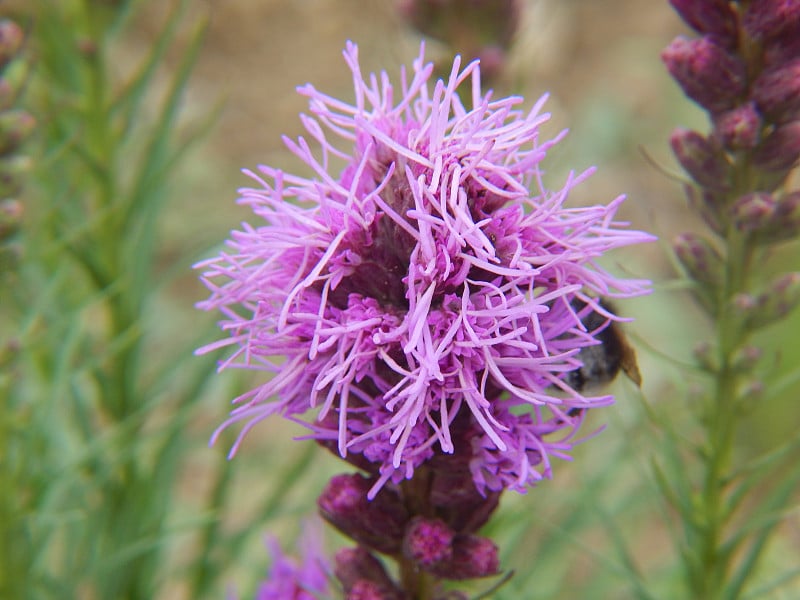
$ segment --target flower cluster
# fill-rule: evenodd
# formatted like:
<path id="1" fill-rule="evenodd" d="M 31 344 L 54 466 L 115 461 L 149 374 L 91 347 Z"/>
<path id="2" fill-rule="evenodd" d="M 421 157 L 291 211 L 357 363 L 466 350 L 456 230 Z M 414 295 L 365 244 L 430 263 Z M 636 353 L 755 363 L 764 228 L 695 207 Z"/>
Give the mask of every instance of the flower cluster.
<path id="1" fill-rule="evenodd" d="M 421 53 L 395 87 L 386 73 L 362 76 L 356 46 L 349 43 L 343 55 L 353 74 L 355 100 L 351 105 L 306 85 L 298 91 L 309 99 L 311 116 L 300 116 L 310 137 L 283 141 L 314 172 L 309 178 L 266 166 L 249 173 L 259 186 L 240 190 L 240 200 L 265 222 L 233 232 L 223 253 L 198 265 L 211 295 L 199 307 L 222 312 L 228 338 L 202 349 L 235 348 L 221 368 L 236 366 L 265 372 L 265 382 L 240 397 L 226 425 L 247 421 L 232 453 L 253 425 L 275 413 L 294 420 L 315 408 L 310 435 L 372 475 L 371 498 L 386 484 L 410 479 L 417 469 L 450 454 L 464 461 L 478 490 L 485 494 L 511 488 L 521 491 L 550 472 L 549 457 L 566 455 L 585 409 L 610 404 L 611 396 L 589 396 L 569 386 L 565 375 L 581 367 L 580 349 L 599 343 L 595 335 L 616 318 L 599 303 L 599 296 L 626 297 L 647 292 L 647 281 L 619 279 L 600 267 L 596 260 L 611 249 L 652 239 L 614 219 L 623 197 L 604 205 L 567 208 L 569 192 L 592 173 L 570 174 L 561 189 L 547 189 L 539 163 L 563 134 L 545 142 L 539 138 L 544 97 L 526 112 L 519 97 L 495 99 L 482 93 L 478 62 L 462 67 L 457 57 L 448 79 L 431 83 L 432 68 Z M 605 315 L 601 326 L 588 332 L 582 320 L 593 311 Z M 455 91 L 462 84 L 472 93 L 465 103 Z"/>
<path id="2" fill-rule="evenodd" d="M 678 159 L 700 189 L 699 193 L 690 188 L 689 197 L 713 231 L 723 236 L 730 227 L 760 240 L 773 242 L 795 236 L 800 230 L 800 192 L 784 194 L 776 193 L 800 158 L 800 3 L 772 0 L 735 4 L 725 0 L 672 0 L 672 4 L 688 24 L 702 35 L 698 38 L 677 37 L 661 54 L 669 70 L 686 94 L 709 113 L 714 130 L 708 136 L 681 128 L 672 135 L 672 147 Z M 744 167 L 748 176 L 740 175 Z"/>
<path id="3" fill-rule="evenodd" d="M 677 37 L 662 53 L 663 62 L 686 94 L 709 113 L 712 129 L 709 135 L 678 128 L 671 137 L 673 152 L 694 183 L 685 187 L 690 202 L 720 239 L 735 240 L 749 251 L 795 238 L 800 232 L 800 190 L 786 190 L 789 174 L 800 160 L 800 1 L 762 0 L 747 3 L 722 0 L 671 0 L 672 5 L 689 25 L 702 36 L 698 38 Z M 674 243 L 675 251 L 690 278 L 697 283 L 696 293 L 701 304 L 713 315 L 716 311 L 717 290 L 723 277 L 725 259 L 719 245 L 695 234 L 682 234 Z M 781 318 L 800 301 L 800 273 L 781 274 L 759 294 L 740 293 L 734 300 L 734 308 L 742 314 L 748 326 L 760 327 Z"/>

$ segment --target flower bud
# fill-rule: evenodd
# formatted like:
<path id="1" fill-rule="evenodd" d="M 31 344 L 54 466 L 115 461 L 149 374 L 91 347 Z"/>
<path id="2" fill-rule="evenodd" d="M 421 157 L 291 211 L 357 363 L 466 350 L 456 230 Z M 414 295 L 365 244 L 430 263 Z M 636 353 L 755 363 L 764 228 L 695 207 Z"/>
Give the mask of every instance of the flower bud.
<path id="1" fill-rule="evenodd" d="M 756 233 L 769 227 L 774 218 L 777 207 L 777 203 L 771 194 L 762 192 L 755 192 L 746 195 L 737 200 L 731 208 L 732 224 L 740 231 L 746 233 Z"/>
<path id="2" fill-rule="evenodd" d="M 777 68 L 796 59 L 800 58 L 800 35 L 796 32 L 791 33 L 783 33 L 772 39 L 770 43 L 763 48 L 763 64 L 765 69 Z"/>
<path id="3" fill-rule="evenodd" d="M 356 541 L 385 554 L 395 554 L 400 551 L 408 515 L 398 495 L 391 489 L 384 486 L 372 501 L 367 500 L 367 493 L 375 482 L 374 478 L 366 478 L 357 474 L 342 474 L 333 477 L 318 499 L 318 505 L 321 515 L 329 522 L 343 533 Z"/>
<path id="4" fill-rule="evenodd" d="M 694 185 L 685 185 L 684 190 L 688 200 L 689 206 L 699 214 L 711 230 L 720 235 L 726 231 L 727 225 L 727 207 L 728 199 L 725 193 L 706 189 L 698 190 Z"/>
<path id="5" fill-rule="evenodd" d="M 724 263 L 720 254 L 709 242 L 695 235 L 687 233 L 678 236 L 673 243 L 673 248 L 677 257 L 690 279 L 698 284 L 693 290 L 697 300 L 710 314 L 714 314 L 716 310 L 715 290 L 721 285 L 724 267 Z"/>
<path id="6" fill-rule="evenodd" d="M 14 22 L 8 19 L 2 19 L 0 22 L 0 68 L 6 65 L 10 60 L 14 58 L 21 47 L 24 39 L 24 33 L 21 27 Z"/>
<path id="7" fill-rule="evenodd" d="M 771 121 L 775 123 L 783 123 L 794 120 L 800 119 L 800 58 L 774 69 L 765 72 L 757 78 L 753 85 L 752 96 L 761 112 Z"/>
<path id="8" fill-rule="evenodd" d="M 715 287 L 721 283 L 724 269 L 724 262 L 719 252 L 706 240 L 696 235 L 689 233 L 685 233 L 676 237 L 673 243 L 673 248 L 677 257 L 692 280 L 704 285 Z"/>
<path id="9" fill-rule="evenodd" d="M 800 4 L 792 0 L 756 0 L 749 2 L 742 18 L 743 27 L 749 36 L 758 40 L 768 40 L 780 35 L 789 35 L 800 34 Z"/>
<path id="10" fill-rule="evenodd" d="M 788 194 L 779 200 L 767 193 L 759 192 L 741 197 L 732 207 L 732 221 L 740 231 L 750 234 L 752 240 L 764 244 L 773 244 L 796 237 L 800 231 L 800 192 L 795 192 Z"/>
<path id="11" fill-rule="evenodd" d="M 387 589 L 371 581 L 365 580 L 358 580 L 346 594 L 345 600 L 403 600 L 407 597 L 395 589 Z"/>
<path id="12" fill-rule="evenodd" d="M 676 38 L 661 54 L 662 59 L 670 72 L 687 96 L 712 113 L 719 112 L 733 108 L 746 90 L 746 69 L 744 63 L 737 57 L 728 52 L 708 35 L 698 39 Z"/>
<path id="13" fill-rule="evenodd" d="M 0 155 L 7 154 L 16 150 L 19 146 L 30 134 L 33 130 L 35 125 L 35 120 L 31 115 L 24 111 L 20 110 L 11 110 L 0 114 Z"/>
<path id="14" fill-rule="evenodd" d="M 432 462 L 432 477 L 430 493 L 430 502 L 436 509 L 436 513 L 456 533 L 472 533 L 484 525 L 498 506 L 500 493 L 496 492 L 487 492 L 483 495 L 477 490 L 469 466 L 469 456 L 453 455 L 437 456 Z M 470 444 L 469 439 L 463 439 L 466 448 Z"/>
<path id="15" fill-rule="evenodd" d="M 336 553 L 334 560 L 334 574 L 342 584 L 348 599 L 377 600 L 388 600 L 400 597 L 394 584 L 379 560 L 366 549 L 360 546 L 355 548 L 343 548 Z"/>
<path id="16" fill-rule="evenodd" d="M 763 325 L 784 318 L 800 303 L 800 271 L 783 275 L 775 279 L 766 291 L 759 297 L 758 302 L 761 312 L 758 322 Z"/>
<path id="17" fill-rule="evenodd" d="M 714 116 L 714 136 L 722 146 L 731 150 L 748 150 L 753 148 L 758 144 L 762 123 L 761 117 L 751 101 L 741 106 Z"/>
<path id="18" fill-rule="evenodd" d="M 717 190 L 723 190 L 729 188 L 729 166 L 722 151 L 700 134 L 694 131 L 681 128 L 677 128 L 670 137 L 670 144 L 680 164 L 695 181 L 704 187 Z"/>
<path id="19" fill-rule="evenodd" d="M 699 33 L 712 35 L 724 45 L 730 47 L 735 44 L 737 36 L 737 29 L 736 16 L 727 0 L 669 0 L 672 6 L 685 22 Z"/>
<path id="20" fill-rule="evenodd" d="M 764 292 L 755 297 L 747 294 L 739 294 L 733 298 L 733 306 L 744 318 L 745 324 L 751 329 L 760 328 L 780 320 L 787 316 L 800 302 L 800 271 L 780 276 L 773 281 Z"/>
<path id="21" fill-rule="evenodd" d="M 451 560 L 453 555 L 452 545 L 455 534 L 444 522 L 438 519 L 429 519 L 422 517 L 417 517 L 412 520 L 407 529 L 403 543 L 403 554 L 422 568 L 426 570 L 439 563 Z"/>
<path id="22" fill-rule="evenodd" d="M 491 576 L 498 573 L 499 563 L 498 550 L 495 544 L 489 539 L 469 534 L 471 535 L 457 535 L 453 541 L 453 553 L 451 559 L 436 564 L 428 570 L 434 574 L 445 579 L 454 580 L 461 580 Z"/>
<path id="23" fill-rule="evenodd" d="M 768 135 L 752 154 L 753 165 L 768 172 L 775 173 L 788 173 L 797 163 L 800 158 L 800 120 L 778 126 L 770 135 Z"/>
<path id="24" fill-rule="evenodd" d="M 734 355 L 732 359 L 732 365 L 735 370 L 742 372 L 747 372 L 753 369 L 760 359 L 763 353 L 761 349 L 755 346 L 749 345 L 738 350 Z"/>

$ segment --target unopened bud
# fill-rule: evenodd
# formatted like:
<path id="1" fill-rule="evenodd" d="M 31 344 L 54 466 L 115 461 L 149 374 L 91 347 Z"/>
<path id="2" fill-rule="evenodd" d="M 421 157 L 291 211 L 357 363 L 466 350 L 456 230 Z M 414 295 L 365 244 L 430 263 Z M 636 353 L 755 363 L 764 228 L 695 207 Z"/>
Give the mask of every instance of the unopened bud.
<path id="1" fill-rule="evenodd" d="M 719 252 L 706 240 L 695 234 L 685 233 L 676 237 L 673 246 L 676 255 L 691 279 L 705 286 L 717 287 L 721 282 L 724 269 L 724 262 Z"/>
<path id="2" fill-rule="evenodd" d="M 407 512 L 396 492 L 387 487 L 382 488 L 373 500 L 367 500 L 367 494 L 374 483 L 374 478 L 366 478 L 356 474 L 341 474 L 333 477 L 318 499 L 318 507 L 323 518 L 352 539 L 373 549 L 386 554 L 395 554 L 400 551 L 406 523 L 408 519 Z"/>
<path id="3" fill-rule="evenodd" d="M 746 89 L 746 68 L 742 61 L 713 40 L 710 35 L 699 39 L 676 38 L 661 54 L 662 59 L 670 72 L 687 96 L 712 113 L 721 112 L 732 108 L 736 105 Z"/>
<path id="4" fill-rule="evenodd" d="M 800 159 L 800 120 L 778 126 L 755 150 L 752 157 L 753 163 L 756 167 L 772 173 L 786 173 L 794 167 Z"/>
<path id="5" fill-rule="evenodd" d="M 763 354 L 762 350 L 756 346 L 748 345 L 738 350 L 734 355 L 732 359 L 732 365 L 735 370 L 742 372 L 747 372 L 753 369 L 757 364 Z"/>
<path id="6" fill-rule="evenodd" d="M 387 589 L 371 581 L 365 580 L 359 580 L 352 586 L 350 590 L 346 592 L 345 600 L 405 600 L 406 596 L 394 589 Z"/>
<path id="7" fill-rule="evenodd" d="M 732 220 L 740 231 L 747 233 L 754 242 L 765 244 L 774 244 L 797 237 L 800 232 L 800 191 L 790 193 L 779 199 L 769 194 L 760 192 L 744 196 L 732 206 Z"/>
<path id="8" fill-rule="evenodd" d="M 435 575 L 445 579 L 454 580 L 461 580 L 491 576 L 498 574 L 499 562 L 497 546 L 489 539 L 473 535 L 457 535 L 453 541 L 453 554 L 451 559 L 437 564 L 429 570 Z"/>
<path id="9" fill-rule="evenodd" d="M 718 234 L 722 235 L 727 229 L 727 205 L 728 201 L 727 196 L 724 192 L 714 191 L 707 189 L 698 189 L 692 185 L 686 185 L 684 189 L 690 207 L 698 213 L 711 230 Z"/>
<path id="10" fill-rule="evenodd" d="M 743 27 L 749 36 L 758 40 L 768 40 L 780 35 L 789 34 L 800 34 L 800 4 L 793 0 L 756 0 L 748 3 L 742 19 Z"/>
<path id="11" fill-rule="evenodd" d="M 417 516 L 408 526 L 403 544 L 403 552 L 405 556 L 416 563 L 422 568 L 426 570 L 443 561 L 451 561 L 453 553 L 452 545 L 455 534 L 444 522 L 438 519 L 429 519 Z"/>
<path id="12" fill-rule="evenodd" d="M 733 298 L 734 307 L 744 318 L 745 324 L 751 329 L 763 327 L 785 318 L 800 302 L 800 271 L 783 275 L 775 279 L 764 292 L 755 297 L 748 294 L 739 294 Z"/>
<path id="13" fill-rule="evenodd" d="M 751 380 L 744 385 L 740 392 L 740 396 L 745 400 L 756 400 L 763 395 L 765 388 L 763 381 L 757 380 Z"/>
<path id="14" fill-rule="evenodd" d="M 790 313 L 800 302 L 800 272 L 795 272 L 778 277 L 759 298 L 759 306 L 762 312 L 759 320 L 760 324 L 765 324 L 782 319 Z"/>
<path id="15" fill-rule="evenodd" d="M 762 192 L 754 192 L 746 195 L 737 200 L 731 208 L 731 220 L 737 230 L 746 233 L 756 233 L 768 228 L 774 219 L 777 203 L 771 194 Z"/>
<path id="16" fill-rule="evenodd" d="M 348 595 L 347 598 L 355 598 L 381 600 L 397 597 L 394 584 L 379 560 L 362 546 L 354 548 L 343 548 L 336 553 L 334 560 L 334 573 Z"/>
<path id="17" fill-rule="evenodd" d="M 771 121 L 775 123 L 784 123 L 800 118 L 800 58 L 789 63 L 765 72 L 757 78 L 753 85 L 752 96 L 761 112 Z"/>
<path id="18" fill-rule="evenodd" d="M 35 119 L 28 113 L 22 110 L 13 110 L 0 113 L 0 155 L 10 153 L 17 149 L 20 145 L 31 133 L 35 126 Z"/>
<path id="19" fill-rule="evenodd" d="M 771 40 L 763 50 L 763 64 L 766 69 L 777 68 L 800 57 L 800 33 L 797 32 L 785 31 Z"/>
<path id="20" fill-rule="evenodd" d="M 737 29 L 736 16 L 727 0 L 670 0 L 670 4 L 687 24 L 701 34 L 711 34 L 725 46 L 734 46 L 737 35 Z"/>
<path id="21" fill-rule="evenodd" d="M 751 102 L 714 116 L 714 136 L 718 139 L 722 146 L 731 150 L 746 150 L 754 148 L 758 144 L 762 123 L 761 117 L 752 102 Z"/>
<path id="22" fill-rule="evenodd" d="M 678 236 L 673 243 L 673 248 L 677 257 L 689 278 L 696 283 L 692 291 L 700 305 L 710 314 L 715 314 L 717 310 L 716 290 L 721 284 L 724 266 L 722 258 L 718 251 L 706 240 L 696 235 L 686 233 Z"/>
<path id="23" fill-rule="evenodd" d="M 697 183 L 704 187 L 717 190 L 725 190 L 729 185 L 729 166 L 723 152 L 710 141 L 695 131 L 679 128 L 672 133 L 670 140 L 670 144 L 680 164 Z"/>
<path id="24" fill-rule="evenodd" d="M 21 47 L 24 39 L 24 33 L 21 27 L 14 22 L 8 19 L 2 19 L 0 22 L 0 67 L 5 66 L 10 60 L 14 58 Z"/>

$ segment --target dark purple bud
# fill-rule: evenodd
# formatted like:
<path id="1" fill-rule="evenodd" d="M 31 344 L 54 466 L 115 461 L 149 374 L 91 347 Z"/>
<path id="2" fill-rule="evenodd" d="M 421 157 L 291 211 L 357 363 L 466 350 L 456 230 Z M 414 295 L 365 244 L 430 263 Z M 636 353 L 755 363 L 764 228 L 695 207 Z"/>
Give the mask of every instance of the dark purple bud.
<path id="1" fill-rule="evenodd" d="M 670 0 L 670 4 L 687 24 L 699 33 L 712 35 L 724 45 L 728 47 L 734 46 L 737 38 L 737 27 L 736 16 L 728 0 Z"/>
<path id="2" fill-rule="evenodd" d="M 736 106 L 746 90 L 746 68 L 743 62 L 707 35 L 699 39 L 677 38 L 661 53 L 662 59 L 670 72 L 687 96 L 712 113 L 724 111 Z"/>
<path id="3" fill-rule="evenodd" d="M 749 36 L 758 40 L 767 40 L 784 35 L 791 37 L 800 34 L 800 4 L 795 0 L 754 0 L 750 2 L 742 18 L 743 27 Z"/>
<path id="4" fill-rule="evenodd" d="M 429 519 L 422 517 L 417 517 L 412 520 L 407 529 L 403 545 L 403 552 L 406 557 L 412 560 L 425 570 L 439 563 L 451 560 L 453 555 L 452 545 L 455 534 L 444 522 L 438 519 Z"/>
<path id="5" fill-rule="evenodd" d="M 722 146 L 731 150 L 748 150 L 754 148 L 759 141 L 762 121 L 758 111 L 752 101 L 748 103 L 714 116 L 714 136 Z"/>
<path id="6" fill-rule="evenodd" d="M 400 551 L 408 515 L 398 495 L 390 488 L 384 486 L 372 501 L 367 499 L 367 493 L 375 482 L 375 478 L 366 478 L 357 474 L 342 474 L 332 478 L 318 500 L 318 505 L 321 515 L 329 522 L 343 533 L 358 542 L 385 554 L 395 554 Z"/>
<path id="7" fill-rule="evenodd" d="M 765 68 L 769 69 L 776 68 L 800 58 L 800 32 L 794 31 L 790 33 L 785 32 L 773 38 L 763 49 L 763 63 Z"/>
<path id="8" fill-rule="evenodd" d="M 22 45 L 24 38 L 24 33 L 21 27 L 14 22 L 8 19 L 2 19 L 0 22 L 0 67 L 6 65 L 10 60 L 14 58 Z"/>
<path id="9" fill-rule="evenodd" d="M 778 126 L 771 134 L 769 134 L 755 150 L 752 155 L 753 165 L 762 170 L 775 173 L 786 173 L 794 167 L 800 159 L 800 120 Z"/>
<path id="10" fill-rule="evenodd" d="M 761 112 L 769 120 L 775 123 L 783 123 L 800 118 L 800 59 L 765 72 L 757 78 L 753 85 L 752 96 Z"/>
<path id="11" fill-rule="evenodd" d="M 435 507 L 437 515 L 445 521 L 452 530 L 458 533 L 472 533 L 484 525 L 498 506 L 500 493 L 496 492 L 488 492 L 484 497 L 479 493 L 475 485 L 472 473 L 469 468 L 469 457 L 462 458 L 459 454 L 436 456 L 431 462 L 433 475 L 430 492 L 430 502 Z M 469 445 L 469 436 L 463 438 L 464 445 Z M 453 436 L 462 438 L 460 431 Z"/>
<path id="12" fill-rule="evenodd" d="M 729 186 L 729 165 L 722 150 L 710 141 L 695 131 L 679 128 L 674 131 L 670 138 L 671 147 L 681 165 L 694 180 L 701 186 L 716 190 L 726 190 Z"/>
<path id="13" fill-rule="evenodd" d="M 721 283 L 724 269 L 724 262 L 721 255 L 710 242 L 694 234 L 685 233 L 676 237 L 673 243 L 673 248 L 677 257 L 691 279 L 704 286 L 715 287 Z"/>
<path id="14" fill-rule="evenodd" d="M 387 590 L 374 582 L 366 580 L 360 580 L 355 583 L 350 590 L 346 592 L 345 600 L 402 600 L 406 597 L 402 593 L 396 590 Z"/>
<path id="15" fill-rule="evenodd" d="M 336 553 L 334 560 L 334 573 L 348 595 L 347 598 L 373 599 L 377 600 L 392 599 L 398 597 L 395 585 L 385 570 L 381 562 L 365 548 L 360 546 L 355 548 L 343 548 Z"/>
<path id="16" fill-rule="evenodd" d="M 455 580 L 461 580 L 491 576 L 498 573 L 499 565 L 498 550 L 495 544 L 489 539 L 473 535 L 457 535 L 453 541 L 453 554 L 451 560 L 438 563 L 430 569 L 432 573 L 444 579 Z"/>

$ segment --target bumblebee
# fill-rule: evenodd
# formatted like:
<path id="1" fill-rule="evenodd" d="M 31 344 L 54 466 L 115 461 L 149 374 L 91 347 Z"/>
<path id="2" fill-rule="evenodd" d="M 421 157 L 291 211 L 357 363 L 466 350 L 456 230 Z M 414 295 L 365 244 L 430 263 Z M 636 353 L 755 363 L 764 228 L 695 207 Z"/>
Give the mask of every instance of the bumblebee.
<path id="1" fill-rule="evenodd" d="M 621 371 L 639 387 L 642 381 L 634 350 L 628 341 L 620 324 L 593 310 L 581 319 L 587 331 L 591 332 L 601 327 L 608 321 L 608 325 L 594 336 L 600 343 L 582 348 L 576 357 L 583 363 L 581 367 L 567 373 L 564 378 L 564 382 L 577 391 L 604 385 L 614 380 Z M 608 301 L 602 300 L 597 303 L 607 311 L 613 313 L 613 309 Z M 571 305 L 578 312 L 586 306 L 582 301 L 574 300 Z"/>

